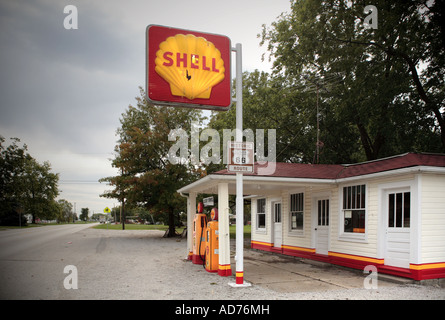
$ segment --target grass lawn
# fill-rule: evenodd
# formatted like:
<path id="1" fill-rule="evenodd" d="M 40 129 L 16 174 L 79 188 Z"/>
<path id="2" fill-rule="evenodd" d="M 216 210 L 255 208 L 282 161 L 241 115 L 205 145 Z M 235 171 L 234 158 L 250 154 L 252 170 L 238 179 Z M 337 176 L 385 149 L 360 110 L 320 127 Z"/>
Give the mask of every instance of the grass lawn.
<path id="1" fill-rule="evenodd" d="M 245 225 L 244 228 L 244 238 L 247 239 L 247 238 L 250 239 L 251 237 L 251 225 Z M 230 231 L 230 237 L 231 239 L 235 239 L 236 233 L 236 225 L 233 225 L 229 227 Z"/>
<path id="2" fill-rule="evenodd" d="M 52 223 L 37 223 L 35 224 L 29 223 L 25 226 L 0 226 L 0 230 L 5 229 L 13 229 L 28 228 L 41 227 L 53 225 L 60 225 L 69 224 L 73 224 L 72 222 L 68 223 L 64 222 L 60 223 L 54 222 L 50 222 Z M 84 224 L 95 223 L 93 222 L 88 222 L 76 221 L 75 224 Z"/>
<path id="3" fill-rule="evenodd" d="M 125 230 L 160 230 L 164 231 L 168 229 L 168 225 L 150 225 L 130 224 L 125 224 Z M 251 238 L 251 226 L 247 224 L 244 228 L 244 238 Z M 108 230 L 122 230 L 122 224 L 108 224 Z M 236 225 L 231 225 L 230 228 L 230 237 L 234 239 L 236 234 Z M 100 229 L 107 229 L 107 224 L 99 224 L 93 228 Z M 181 233 L 185 227 L 176 228 L 176 232 Z"/>
<path id="4" fill-rule="evenodd" d="M 130 224 L 126 223 L 125 225 L 125 229 L 128 230 L 160 230 L 164 231 L 168 229 L 168 225 L 150 225 L 134 224 Z M 122 230 L 122 225 L 120 224 L 116 224 L 113 223 L 109 224 L 100 224 L 94 227 L 96 229 L 103 229 L 118 230 Z M 182 232 L 184 228 L 182 227 L 180 228 L 176 228 L 177 233 L 178 232 Z"/>

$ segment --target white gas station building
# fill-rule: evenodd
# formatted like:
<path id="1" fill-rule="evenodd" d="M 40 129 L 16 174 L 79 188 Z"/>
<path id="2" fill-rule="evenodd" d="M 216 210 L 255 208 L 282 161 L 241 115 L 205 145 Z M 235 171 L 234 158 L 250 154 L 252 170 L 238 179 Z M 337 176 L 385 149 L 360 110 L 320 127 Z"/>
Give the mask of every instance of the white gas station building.
<path id="1" fill-rule="evenodd" d="M 274 163 L 274 174 L 260 175 L 256 165 L 254 174 L 243 174 L 243 196 L 251 201 L 251 248 L 322 261 L 358 269 L 372 264 L 381 272 L 419 280 L 445 278 L 445 154 L 407 153 L 400 155 L 359 164 L 341 165 Z M 197 194 L 216 194 L 218 198 L 217 205 L 219 213 L 219 275 L 227 276 L 232 274 L 230 257 L 229 234 L 229 195 L 236 194 L 236 181 L 235 174 L 222 170 L 205 177 L 178 190 L 182 195 L 187 196 L 188 230 L 192 230 L 193 220 L 197 208 L 196 200 Z M 191 255 L 192 233 L 188 232 L 187 251 Z"/>

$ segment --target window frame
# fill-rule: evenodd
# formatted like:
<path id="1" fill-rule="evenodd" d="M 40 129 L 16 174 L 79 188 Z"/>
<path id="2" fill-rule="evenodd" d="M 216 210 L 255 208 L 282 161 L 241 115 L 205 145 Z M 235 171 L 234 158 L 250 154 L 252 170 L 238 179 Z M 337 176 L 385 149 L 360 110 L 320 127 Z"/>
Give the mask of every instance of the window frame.
<path id="1" fill-rule="evenodd" d="M 305 194 L 304 190 L 293 190 L 289 192 L 288 203 L 288 231 L 290 235 L 304 235 L 305 217 L 304 219 L 305 211 Z M 301 220 L 302 222 L 300 227 L 297 221 L 299 221 L 297 214 L 301 214 Z M 295 199 L 293 203 L 292 196 L 294 195 L 301 196 L 301 199 Z M 296 228 L 293 227 L 294 224 L 293 217 L 295 214 L 295 218 Z M 293 208 L 293 204 L 297 206 L 299 205 L 301 206 Z M 291 210 L 296 209 L 298 210 Z"/>
<path id="2" fill-rule="evenodd" d="M 267 228 L 266 209 L 267 202 L 266 198 L 257 198 L 256 201 L 255 224 L 255 230 L 261 232 L 266 232 Z M 264 220 L 264 227 L 260 227 L 259 224 L 260 220 L 259 216 L 262 215 L 264 216 L 263 222 Z M 260 212 L 259 210 L 260 208 L 259 201 L 264 201 L 264 212 Z"/>
<path id="3" fill-rule="evenodd" d="M 406 230 L 411 228 L 411 190 L 399 190 L 397 191 L 392 191 L 387 193 L 388 208 L 387 217 L 387 227 L 393 229 L 402 230 Z M 398 198 L 399 194 L 401 196 L 400 207 L 400 213 L 398 207 Z M 392 201 L 392 212 L 391 212 L 391 203 Z M 406 203 L 407 198 L 409 203 Z M 394 198 L 391 200 L 391 196 Z M 408 215 L 407 213 L 408 208 Z"/>
<path id="4" fill-rule="evenodd" d="M 368 219 L 369 197 L 368 185 L 365 183 L 353 183 L 339 186 L 339 206 L 340 210 L 339 221 L 339 240 L 362 242 L 367 242 L 368 228 Z M 346 216 L 350 211 L 351 217 L 354 212 L 363 211 L 364 215 L 364 232 L 353 232 L 345 231 L 345 220 Z M 360 187 L 360 192 L 357 192 L 357 187 Z M 352 188 L 356 188 L 354 193 Z M 344 193 L 346 189 L 347 194 Z"/>

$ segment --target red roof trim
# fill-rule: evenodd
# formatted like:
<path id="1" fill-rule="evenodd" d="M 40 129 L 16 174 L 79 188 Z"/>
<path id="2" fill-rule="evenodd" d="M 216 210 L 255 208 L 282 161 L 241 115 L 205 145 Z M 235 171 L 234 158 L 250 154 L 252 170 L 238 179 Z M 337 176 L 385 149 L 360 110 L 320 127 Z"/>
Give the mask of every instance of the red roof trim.
<path id="1" fill-rule="evenodd" d="M 275 164 L 275 173 L 266 176 L 273 177 L 304 178 L 311 179 L 340 179 L 400 169 L 411 167 L 420 166 L 445 167 L 445 154 L 411 153 L 404 154 L 382 159 L 354 164 L 335 165 L 323 164 L 278 163 L 267 163 L 264 165 L 255 164 L 255 172 L 252 174 L 243 174 L 248 175 L 258 176 L 258 168 L 269 166 Z M 234 175 L 225 169 L 213 174 L 228 175 Z"/>

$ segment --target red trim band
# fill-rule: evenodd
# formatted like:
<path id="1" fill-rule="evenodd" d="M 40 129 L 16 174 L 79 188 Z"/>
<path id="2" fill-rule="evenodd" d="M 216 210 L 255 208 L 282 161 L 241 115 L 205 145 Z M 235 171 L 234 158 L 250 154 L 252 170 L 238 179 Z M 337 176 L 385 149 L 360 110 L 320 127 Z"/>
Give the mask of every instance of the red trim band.
<path id="1" fill-rule="evenodd" d="M 378 272 L 409 278 L 420 281 L 423 280 L 441 278 L 445 278 L 445 262 L 418 264 L 410 264 L 410 268 L 403 268 L 388 266 L 384 264 L 384 259 L 375 258 L 329 251 L 327 255 L 323 255 L 317 254 L 315 248 L 308 248 L 286 245 L 282 245 L 281 248 L 276 248 L 270 243 L 258 241 L 251 241 L 251 248 L 271 252 L 279 252 L 283 254 L 325 262 L 343 266 L 356 269 L 362 269 L 368 265 L 373 265 L 377 267 Z"/>

